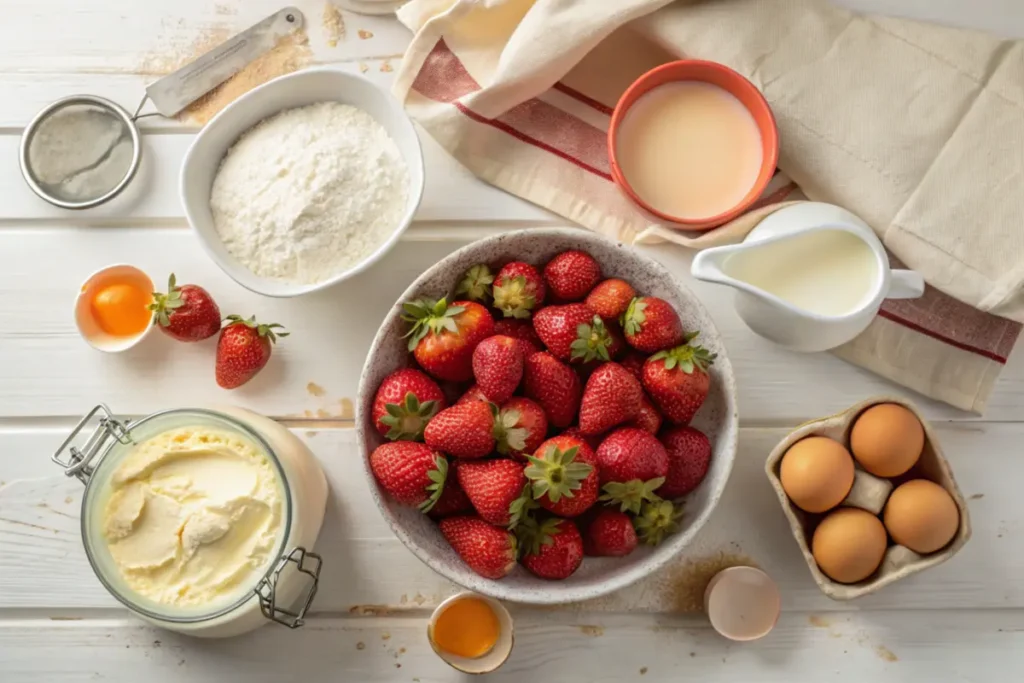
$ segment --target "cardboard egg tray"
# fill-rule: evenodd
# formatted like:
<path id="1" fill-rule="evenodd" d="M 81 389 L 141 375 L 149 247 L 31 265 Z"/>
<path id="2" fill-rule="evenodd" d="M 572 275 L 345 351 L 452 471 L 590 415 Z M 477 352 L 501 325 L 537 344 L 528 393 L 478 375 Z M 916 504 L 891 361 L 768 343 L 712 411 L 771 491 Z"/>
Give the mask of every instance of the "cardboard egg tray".
<path id="1" fill-rule="evenodd" d="M 883 396 L 865 400 L 838 414 L 801 425 L 778 444 L 769 455 L 765 469 L 791 527 L 794 536 L 815 581 L 826 595 L 835 600 L 850 600 L 876 591 L 896 581 L 944 562 L 957 553 L 972 536 L 968 509 L 933 430 L 914 405 L 901 398 Z M 787 497 L 780 480 L 780 468 L 782 457 L 793 444 L 808 436 L 825 436 L 838 441 L 848 448 L 850 431 L 858 416 L 868 408 L 879 403 L 894 403 L 906 407 L 922 422 L 925 435 L 924 449 L 918 462 L 909 472 L 891 480 L 897 486 L 908 479 L 924 478 L 939 484 L 950 493 L 959 510 L 960 522 L 956 535 L 946 547 L 928 555 L 920 555 L 903 546 L 890 544 L 879 568 L 870 578 L 855 584 L 844 584 L 833 581 L 820 570 L 811 552 L 810 543 L 816 524 L 829 513 L 813 514 L 799 509 Z M 863 472 L 858 464 L 853 489 L 840 506 L 860 507 L 878 516 L 892 488 L 888 481 Z"/>

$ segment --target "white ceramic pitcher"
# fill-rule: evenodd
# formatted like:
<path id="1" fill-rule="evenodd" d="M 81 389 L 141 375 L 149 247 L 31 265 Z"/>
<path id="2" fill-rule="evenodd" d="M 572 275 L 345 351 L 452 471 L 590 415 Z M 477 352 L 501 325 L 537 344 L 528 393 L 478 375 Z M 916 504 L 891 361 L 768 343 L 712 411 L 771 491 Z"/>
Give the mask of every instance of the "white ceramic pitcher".
<path id="1" fill-rule="evenodd" d="M 740 244 L 707 249 L 696 254 L 690 270 L 696 279 L 732 286 L 736 291 L 735 306 L 740 317 L 757 334 L 793 350 L 811 352 L 831 349 L 852 340 L 870 324 L 885 298 L 915 298 L 924 294 L 923 278 L 915 271 L 891 269 L 883 245 L 868 225 L 851 213 L 839 207 L 825 203 L 805 202 L 781 209 L 763 220 Z M 750 254 L 771 245 L 819 231 L 842 231 L 861 239 L 874 256 L 872 269 L 866 270 L 864 277 L 872 279 L 855 306 L 839 314 L 830 315 L 801 308 L 738 277 L 736 265 L 730 272 L 730 260 L 739 253 Z M 806 263 L 792 263 L 793 268 L 807 267 Z"/>

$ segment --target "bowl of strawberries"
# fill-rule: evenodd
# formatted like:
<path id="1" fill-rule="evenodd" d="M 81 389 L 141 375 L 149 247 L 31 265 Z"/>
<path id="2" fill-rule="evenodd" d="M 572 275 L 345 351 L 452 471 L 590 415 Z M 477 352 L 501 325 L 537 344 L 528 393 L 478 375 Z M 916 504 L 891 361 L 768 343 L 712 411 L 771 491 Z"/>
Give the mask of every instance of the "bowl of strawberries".
<path id="1" fill-rule="evenodd" d="M 374 338 L 361 377 L 356 419 L 359 442 L 372 495 L 395 535 L 425 564 L 456 583 L 494 598 L 533 604 L 557 604 L 593 598 L 624 587 L 656 571 L 689 544 L 719 501 L 732 467 L 738 432 L 735 381 L 720 337 L 701 302 L 661 264 L 623 245 L 578 229 L 530 229 L 485 238 L 460 249 L 425 271 L 402 295 Z"/>

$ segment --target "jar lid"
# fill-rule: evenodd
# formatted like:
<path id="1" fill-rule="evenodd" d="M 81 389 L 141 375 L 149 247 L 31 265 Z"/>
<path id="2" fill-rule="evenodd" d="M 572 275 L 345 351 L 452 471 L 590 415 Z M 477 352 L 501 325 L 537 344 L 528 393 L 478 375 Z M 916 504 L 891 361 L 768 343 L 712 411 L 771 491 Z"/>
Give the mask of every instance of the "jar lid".
<path id="1" fill-rule="evenodd" d="M 84 417 L 51 459 L 63 467 L 66 475 L 76 477 L 85 484 L 81 516 L 81 532 L 86 554 L 97 578 L 112 595 L 130 609 L 150 619 L 177 624 L 205 622 L 224 616 L 257 599 L 265 617 L 294 628 L 300 625 L 316 590 L 321 561 L 319 556 L 302 548 L 289 548 L 288 543 L 292 531 L 293 501 L 286 474 L 271 445 L 256 431 L 238 419 L 216 411 L 190 408 L 162 411 L 131 422 L 118 421 L 107 407 L 100 404 Z M 282 503 L 281 526 L 267 560 L 254 584 L 240 586 L 220 599 L 194 607 L 169 605 L 141 595 L 127 583 L 113 558 L 103 530 L 104 511 L 112 489 L 112 479 L 120 464 L 142 443 L 168 431 L 188 427 L 204 427 L 230 434 L 266 457 L 275 476 Z M 277 582 L 286 570 L 304 574 L 312 583 L 298 611 L 291 612 L 277 605 Z"/>

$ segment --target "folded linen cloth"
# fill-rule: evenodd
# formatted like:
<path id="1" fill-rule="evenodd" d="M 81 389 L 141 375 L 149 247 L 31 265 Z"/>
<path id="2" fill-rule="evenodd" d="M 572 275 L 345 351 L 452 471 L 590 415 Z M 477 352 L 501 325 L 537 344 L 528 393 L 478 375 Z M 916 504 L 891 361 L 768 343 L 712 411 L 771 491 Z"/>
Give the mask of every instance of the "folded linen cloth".
<path id="1" fill-rule="evenodd" d="M 659 0 L 412 0 L 397 15 L 415 33 L 393 88 L 408 110 L 448 151 L 482 179 L 599 232 L 627 242 L 672 242 L 694 248 L 738 241 L 781 202 L 806 198 L 840 204 L 866 219 L 898 261 L 922 273 L 931 286 L 920 300 L 887 301 L 866 333 L 833 353 L 929 396 L 967 410 L 981 412 L 1020 330 L 1020 325 L 982 310 L 1024 321 L 1024 92 L 1024 44 L 974 33 L 898 20 L 859 17 L 820 0 L 714 0 L 700 3 Z M 605 136 L 612 107 L 632 80 L 655 65 L 683 57 L 717 60 L 741 72 L 763 91 L 778 119 L 781 143 L 779 172 L 754 210 L 712 233 L 693 234 L 653 225 L 612 185 Z"/>

